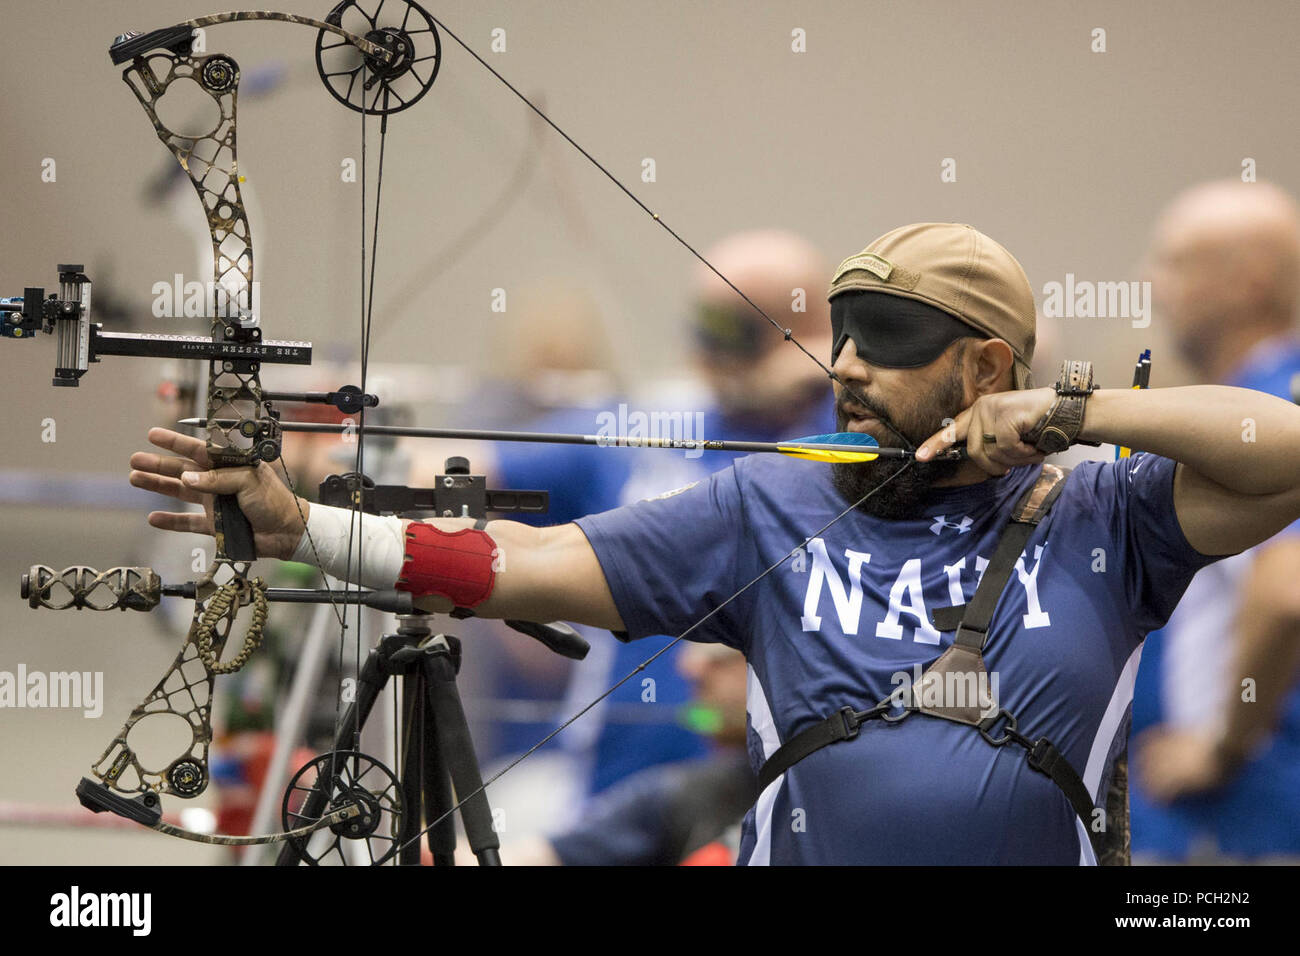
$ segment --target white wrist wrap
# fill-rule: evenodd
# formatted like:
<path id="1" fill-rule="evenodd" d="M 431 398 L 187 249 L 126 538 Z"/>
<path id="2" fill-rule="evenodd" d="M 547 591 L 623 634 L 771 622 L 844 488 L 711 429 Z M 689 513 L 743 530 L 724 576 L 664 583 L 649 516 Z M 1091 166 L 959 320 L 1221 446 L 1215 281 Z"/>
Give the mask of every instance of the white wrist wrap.
<path id="1" fill-rule="evenodd" d="M 406 555 L 401 519 L 364 514 L 355 515 L 351 510 L 312 503 L 306 529 L 290 559 L 319 567 L 331 576 L 345 580 L 349 571 L 349 529 L 356 529 L 350 567 L 351 581 L 370 588 L 387 589 L 394 587 Z"/>

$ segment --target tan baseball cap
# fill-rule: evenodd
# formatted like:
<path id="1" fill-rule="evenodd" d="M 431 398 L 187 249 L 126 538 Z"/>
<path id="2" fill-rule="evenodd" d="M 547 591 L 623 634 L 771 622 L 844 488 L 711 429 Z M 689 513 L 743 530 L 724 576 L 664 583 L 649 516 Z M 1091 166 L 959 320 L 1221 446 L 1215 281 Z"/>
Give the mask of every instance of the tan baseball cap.
<path id="1" fill-rule="evenodd" d="M 1013 378 L 1016 389 L 1034 388 L 1030 367 L 1035 347 L 1036 309 L 1032 290 L 1022 266 L 1003 246 L 969 225 L 950 223 L 916 223 L 894 229 L 873 241 L 863 250 L 841 262 L 832 277 L 828 300 L 848 291 L 881 292 L 922 302 L 942 310 L 984 335 L 1004 339 L 1015 355 Z"/>

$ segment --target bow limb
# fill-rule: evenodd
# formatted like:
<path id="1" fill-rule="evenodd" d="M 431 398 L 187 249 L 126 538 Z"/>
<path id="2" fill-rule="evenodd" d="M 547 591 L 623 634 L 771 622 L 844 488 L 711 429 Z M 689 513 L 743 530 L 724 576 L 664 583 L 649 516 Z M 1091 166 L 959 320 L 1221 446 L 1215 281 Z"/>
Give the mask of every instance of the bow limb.
<path id="1" fill-rule="evenodd" d="M 180 48 L 190 46 L 192 30 L 225 23 L 256 21 L 276 21 L 307 26 L 336 35 L 363 53 L 385 63 L 392 61 L 393 53 L 380 44 L 345 30 L 339 24 L 318 20 L 301 15 L 269 11 L 232 11 L 186 20 L 172 26 L 144 33 L 127 33 L 118 38 L 111 51 L 115 62 L 119 64 L 129 59 L 160 48 L 178 52 Z"/>
<path id="2" fill-rule="evenodd" d="M 344 821 L 360 814 L 359 808 L 355 804 L 329 812 L 311 824 L 279 833 L 250 836 L 231 836 L 216 834 L 204 834 L 161 822 L 149 828 L 163 834 L 195 842 L 225 846 L 247 846 L 273 844 L 290 840 L 300 840 L 324 828 Z"/>
<path id="3" fill-rule="evenodd" d="M 215 554 L 197 588 L 194 612 L 188 636 L 176 659 L 134 711 L 92 769 L 106 785 L 122 792 L 163 792 L 191 798 L 203 792 L 210 781 L 208 753 L 212 738 L 211 705 L 215 674 L 237 671 L 259 642 L 266 613 L 264 586 L 248 574 L 255 552 L 251 527 L 232 494 L 214 499 Z M 213 255 L 213 273 L 209 287 L 210 333 L 212 341 L 250 347 L 260 344 L 262 336 L 256 301 L 252 237 L 238 176 L 236 125 L 239 66 L 226 54 L 195 55 L 186 50 L 136 55 L 122 73 L 162 143 L 171 151 L 195 188 L 205 213 Z M 206 450 L 213 468 L 245 466 L 279 457 L 280 433 L 261 392 L 260 362 L 237 357 L 209 359 L 206 399 L 207 414 L 224 417 L 223 423 L 208 429 Z M 169 128 L 158 113 L 158 103 L 175 82 L 193 81 L 215 103 L 218 121 L 204 136 L 185 135 Z M 190 743 L 163 767 L 145 767 L 129 741 L 132 729 L 148 717 L 155 723 L 160 715 L 190 730 Z M 227 664 L 219 661 L 242 609 L 251 608 L 251 618 L 240 653 Z"/>

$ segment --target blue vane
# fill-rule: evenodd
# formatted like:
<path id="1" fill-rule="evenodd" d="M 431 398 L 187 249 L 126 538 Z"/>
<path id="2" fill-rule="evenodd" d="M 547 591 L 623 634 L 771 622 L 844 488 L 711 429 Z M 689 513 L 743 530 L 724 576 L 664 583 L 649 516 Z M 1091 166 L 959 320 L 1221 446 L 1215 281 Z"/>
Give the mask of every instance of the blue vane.
<path id="1" fill-rule="evenodd" d="M 826 462 L 861 462 L 874 460 L 880 456 L 869 451 L 880 446 L 872 436 L 862 433 L 830 433 L 805 437 L 789 442 L 778 443 L 777 450 L 788 456 Z M 830 448 L 817 448 L 808 446 L 835 446 Z"/>
<path id="2" fill-rule="evenodd" d="M 836 444 L 870 446 L 878 447 L 879 443 L 874 437 L 866 433 L 840 432 L 808 436 L 781 443 L 782 444 Z"/>

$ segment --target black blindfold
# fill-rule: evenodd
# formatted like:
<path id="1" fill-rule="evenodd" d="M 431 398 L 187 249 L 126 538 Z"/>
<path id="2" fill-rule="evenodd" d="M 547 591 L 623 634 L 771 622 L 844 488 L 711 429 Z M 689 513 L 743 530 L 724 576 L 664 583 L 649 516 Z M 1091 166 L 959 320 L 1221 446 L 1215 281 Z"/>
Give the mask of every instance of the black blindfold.
<path id="1" fill-rule="evenodd" d="M 831 301 L 831 319 L 833 336 L 832 365 L 836 361 L 845 343 L 850 339 L 854 342 L 858 357 L 873 365 L 897 368 L 922 367 L 937 359 L 951 343 L 962 337 L 985 337 L 977 330 L 944 311 L 920 301 L 887 293 L 855 290 L 840 294 Z"/>

